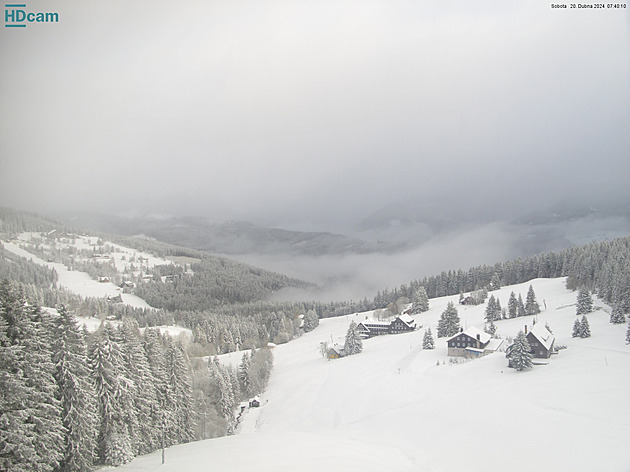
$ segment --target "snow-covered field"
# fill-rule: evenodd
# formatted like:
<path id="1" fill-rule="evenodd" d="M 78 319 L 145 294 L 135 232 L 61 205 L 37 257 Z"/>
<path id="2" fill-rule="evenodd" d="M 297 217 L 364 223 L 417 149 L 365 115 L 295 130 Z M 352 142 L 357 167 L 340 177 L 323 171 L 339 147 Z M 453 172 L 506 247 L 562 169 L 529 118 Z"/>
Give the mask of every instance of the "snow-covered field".
<path id="1" fill-rule="evenodd" d="M 324 320 L 316 330 L 274 350 L 275 364 L 268 390 L 261 396 L 263 407 L 248 410 L 235 436 L 177 446 L 166 450 L 166 463 L 162 465 L 159 450 L 118 468 L 122 471 L 196 472 L 209 470 L 232 471 L 450 471 L 460 469 L 471 472 L 510 471 L 600 471 L 615 472 L 630 471 L 630 401 L 630 348 L 624 343 L 627 326 L 609 324 L 609 308 L 596 301 L 599 309 L 588 316 L 593 337 L 585 339 L 570 338 L 575 317 L 576 293 L 564 289 L 564 279 L 539 279 L 531 282 L 543 311 L 537 322 L 549 324 L 556 337 L 556 343 L 568 345 L 545 366 L 535 366 L 531 371 L 517 372 L 508 368 L 503 352 L 459 364 L 449 364 L 444 339 L 437 340 L 435 351 L 421 350 L 423 331 L 366 340 L 361 354 L 336 360 L 325 360 L 319 353 L 319 343 L 344 335 L 350 321 L 364 319 L 366 313 Z M 457 296 L 430 300 L 431 310 L 415 317 L 417 323 L 436 331 L 437 320 L 449 301 L 457 302 Z M 483 327 L 485 305 L 458 308 L 462 325 Z M 532 317 L 497 322 L 499 336 L 514 336 Z M 492 292 L 506 306 L 511 290 L 525 297 L 530 282 Z"/>
<path id="2" fill-rule="evenodd" d="M 128 305 L 140 308 L 151 308 L 143 299 L 132 294 L 124 294 L 120 288 L 111 282 L 99 282 L 91 278 L 87 273 L 74 270 L 70 272 L 64 264 L 45 261 L 23 249 L 14 243 L 3 241 L 3 245 L 7 250 L 36 263 L 42 265 L 55 269 L 58 275 L 58 287 L 67 289 L 76 294 L 87 297 L 114 297 L 120 294 L 124 303 Z"/>

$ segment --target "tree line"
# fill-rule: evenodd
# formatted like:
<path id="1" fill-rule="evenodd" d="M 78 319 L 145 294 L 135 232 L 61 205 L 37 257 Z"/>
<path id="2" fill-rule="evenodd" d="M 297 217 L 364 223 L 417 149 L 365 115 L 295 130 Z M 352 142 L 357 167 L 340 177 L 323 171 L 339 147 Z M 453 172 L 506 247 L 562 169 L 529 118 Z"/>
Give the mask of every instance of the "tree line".
<path id="1" fill-rule="evenodd" d="M 412 299 L 421 286 L 430 298 L 461 294 L 484 289 L 496 289 L 502 286 L 511 285 L 527 282 L 535 278 L 546 278 L 567 277 L 567 288 L 574 290 L 583 287 L 595 292 L 604 301 L 612 306 L 619 305 L 627 314 L 630 310 L 630 236 L 609 241 L 596 242 L 555 252 L 488 265 L 477 266 L 467 270 L 445 271 L 438 275 L 412 281 L 392 290 L 386 289 L 378 292 L 371 303 L 372 309 L 394 303 L 401 297 Z"/>

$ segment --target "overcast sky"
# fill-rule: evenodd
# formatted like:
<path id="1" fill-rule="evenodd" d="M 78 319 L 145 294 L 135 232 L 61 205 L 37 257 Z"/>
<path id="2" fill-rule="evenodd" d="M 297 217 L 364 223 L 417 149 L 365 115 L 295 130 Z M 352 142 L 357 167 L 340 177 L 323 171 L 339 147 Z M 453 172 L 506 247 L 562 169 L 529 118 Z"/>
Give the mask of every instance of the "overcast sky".
<path id="1" fill-rule="evenodd" d="M 551 10 L 549 1 L 402 1 L 396 0 L 132 1 L 28 1 L 27 11 L 59 11 L 59 23 L 2 29 L 0 33 L 0 205 L 45 212 L 57 210 L 198 214 L 217 219 L 243 219 L 285 227 L 328 227 L 344 221 L 352 222 L 393 200 L 454 200 L 481 207 L 494 201 L 498 210 L 532 208 L 544 200 L 609 193 L 630 196 L 630 10 Z"/>

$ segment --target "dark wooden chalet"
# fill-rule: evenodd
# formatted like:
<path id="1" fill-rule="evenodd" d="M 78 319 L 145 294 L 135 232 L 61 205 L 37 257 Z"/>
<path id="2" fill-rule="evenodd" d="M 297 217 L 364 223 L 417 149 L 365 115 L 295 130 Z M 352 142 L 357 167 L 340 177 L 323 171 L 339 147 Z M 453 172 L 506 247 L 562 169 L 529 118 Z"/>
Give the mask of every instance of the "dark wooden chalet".
<path id="1" fill-rule="evenodd" d="M 367 319 L 357 324 L 357 330 L 363 338 L 368 338 L 381 335 L 389 334 L 389 330 L 390 322 L 371 320 Z"/>
<path id="2" fill-rule="evenodd" d="M 531 349 L 530 352 L 534 358 L 543 358 L 547 359 L 552 355 L 555 340 L 555 336 L 548 331 L 546 327 L 539 324 L 535 324 L 528 333 L 527 330 L 527 326 L 525 326 L 526 337 Z"/>
<path id="3" fill-rule="evenodd" d="M 249 400 L 249 407 L 260 407 L 260 400 L 258 396 L 255 396 Z"/>
<path id="4" fill-rule="evenodd" d="M 391 322 L 389 326 L 389 334 L 397 334 L 416 330 L 416 324 L 413 318 L 408 314 L 403 313 Z"/>
<path id="5" fill-rule="evenodd" d="M 449 356 L 474 358 L 483 356 L 501 349 L 503 342 L 499 339 L 494 339 L 487 333 L 475 327 L 468 327 L 465 331 L 461 331 L 447 340 L 448 352 Z"/>
<path id="6" fill-rule="evenodd" d="M 416 324 L 413 318 L 407 314 L 401 314 L 392 321 L 379 321 L 367 319 L 357 324 L 357 330 L 363 338 L 368 338 L 381 335 L 390 334 L 398 334 L 413 331 L 416 329 Z"/>

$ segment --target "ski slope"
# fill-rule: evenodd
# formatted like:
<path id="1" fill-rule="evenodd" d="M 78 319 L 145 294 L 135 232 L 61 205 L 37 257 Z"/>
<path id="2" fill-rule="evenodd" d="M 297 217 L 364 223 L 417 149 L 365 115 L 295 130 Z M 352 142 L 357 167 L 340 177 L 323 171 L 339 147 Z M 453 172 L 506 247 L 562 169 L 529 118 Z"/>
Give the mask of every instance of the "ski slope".
<path id="1" fill-rule="evenodd" d="M 508 368 L 503 352 L 457 364 L 449 364 L 444 339 L 436 340 L 436 349 L 428 352 L 421 349 L 424 330 L 366 340 L 362 354 L 330 361 L 321 357 L 318 344 L 344 335 L 350 321 L 364 319 L 367 313 L 323 320 L 316 330 L 274 350 L 275 362 L 268 390 L 261 397 L 262 407 L 248 410 L 235 436 L 192 443 L 167 449 L 164 466 L 159 451 L 139 458 L 117 470 L 124 471 L 198 472 L 207 470 L 234 471 L 423 471 L 436 472 L 462 469 L 468 472 L 513 471 L 630 471 L 630 402 L 630 349 L 625 343 L 626 325 L 609 324 L 609 308 L 596 300 L 598 310 L 588 316 L 593 337 L 585 339 L 571 339 L 577 293 L 565 290 L 564 279 L 540 279 L 492 292 L 505 307 L 511 290 L 524 297 L 531 282 L 542 310 L 537 322 L 549 324 L 556 337 L 556 343 L 568 346 L 546 364 L 521 373 Z M 458 296 L 430 300 L 430 310 L 414 317 L 418 325 L 430 326 L 435 335 L 438 318 L 449 300 L 457 303 Z M 463 326 L 483 326 L 485 305 L 473 307 L 457 306 Z M 526 324 L 531 325 L 531 317 L 496 322 L 500 337 L 513 336 Z"/>

